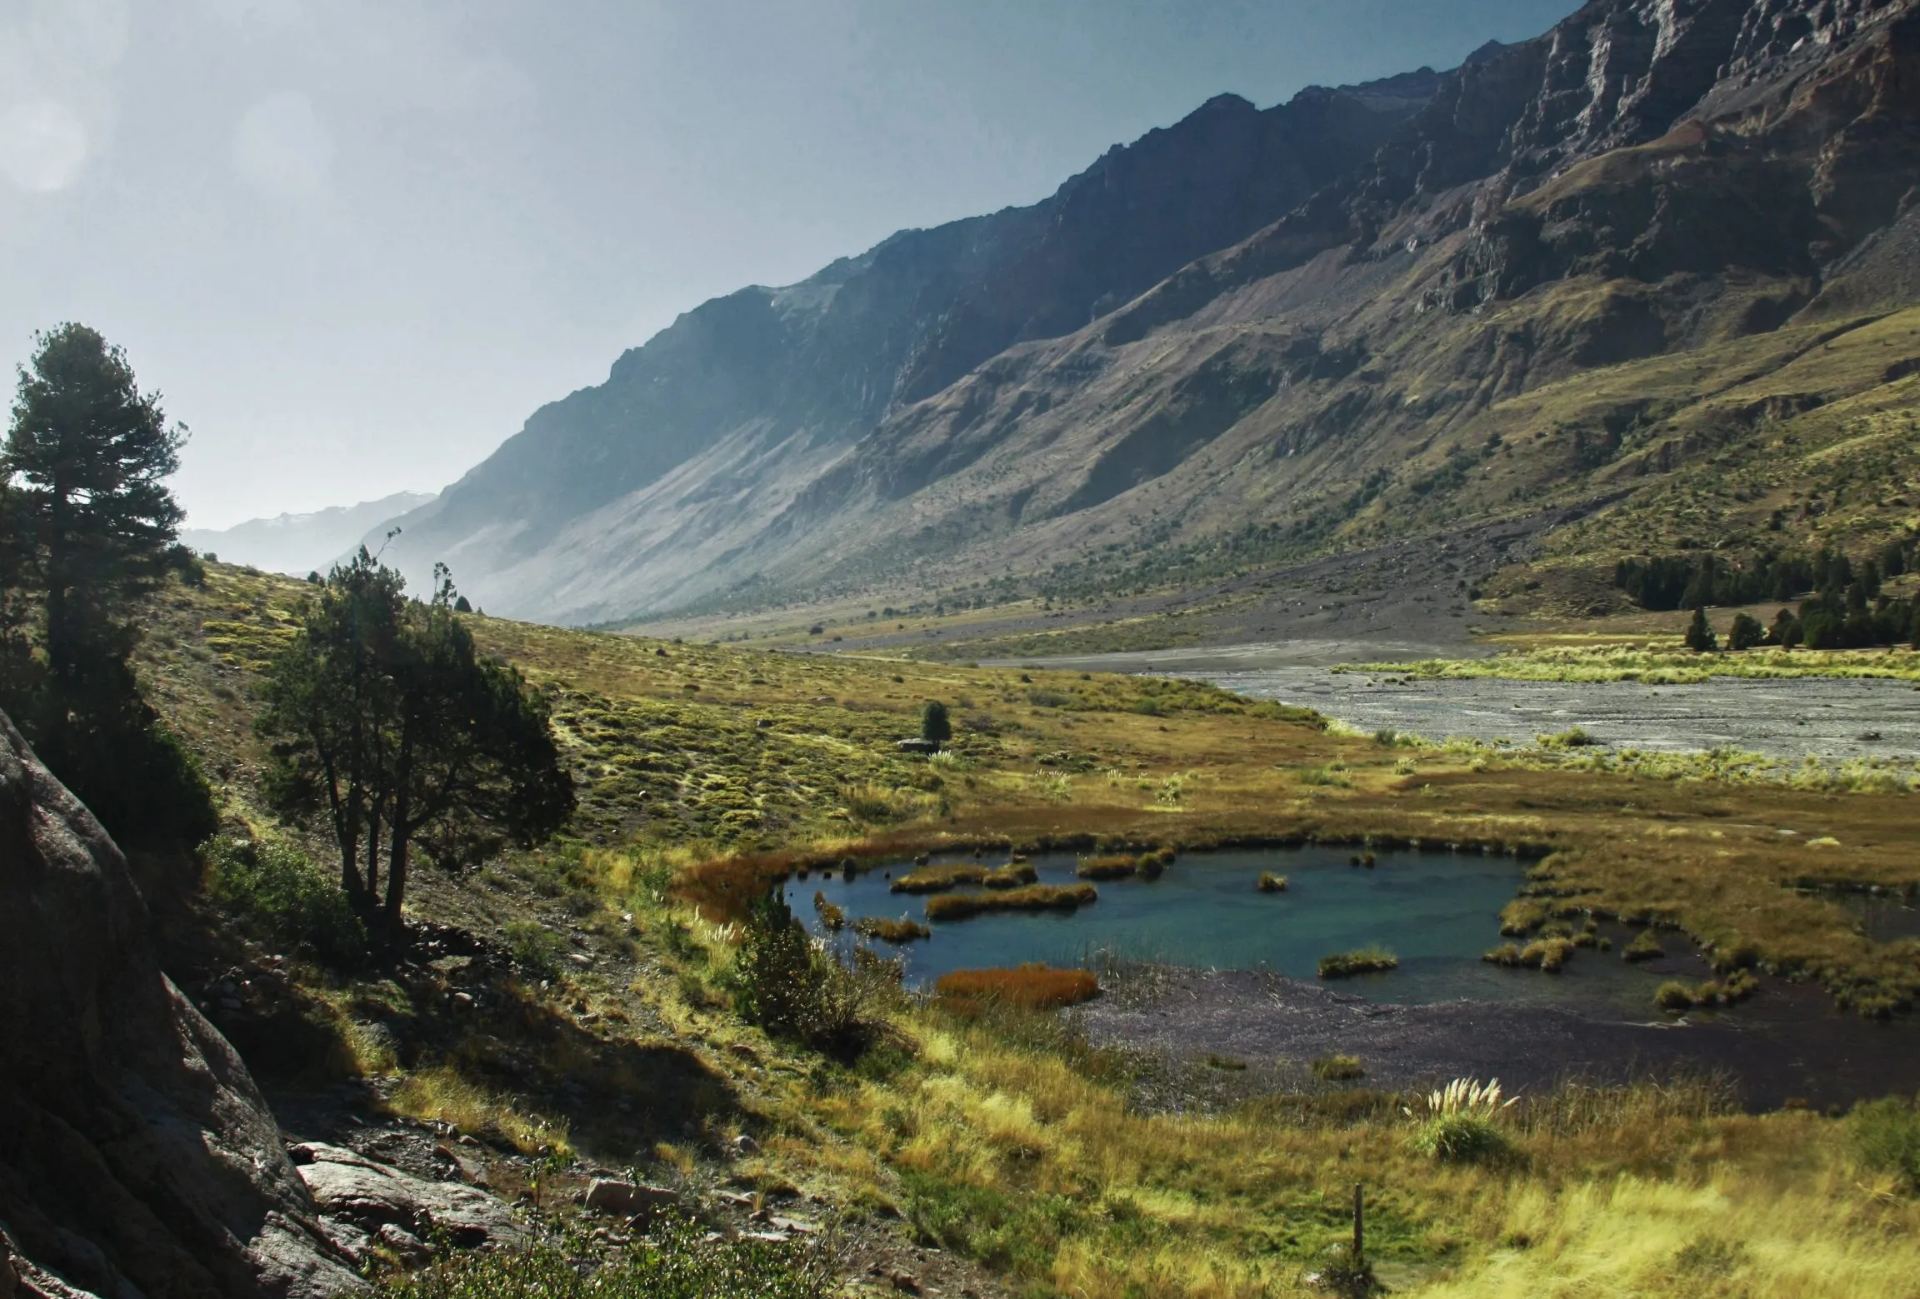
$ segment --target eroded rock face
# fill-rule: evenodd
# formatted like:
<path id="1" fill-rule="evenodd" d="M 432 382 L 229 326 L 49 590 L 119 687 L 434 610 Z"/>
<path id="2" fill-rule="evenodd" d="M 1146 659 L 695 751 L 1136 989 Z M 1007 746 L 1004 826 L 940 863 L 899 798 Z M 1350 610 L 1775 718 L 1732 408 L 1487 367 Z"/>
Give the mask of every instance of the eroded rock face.
<path id="1" fill-rule="evenodd" d="M 318 1208 L 336 1224 L 343 1224 L 370 1237 L 388 1239 L 398 1231 L 416 1240 L 443 1239 L 460 1248 L 524 1244 L 527 1236 L 503 1204 L 485 1193 L 460 1184 L 423 1180 L 342 1147 L 315 1142 L 295 1146 L 290 1153 Z M 330 1233 L 339 1239 L 337 1227 L 330 1226 Z"/>
<path id="2" fill-rule="evenodd" d="M 90 814 L 38 761 L 9 721 L 0 714 L 0 1117 L 0 1227 L 9 1242 L 0 1252 L 0 1294 L 6 1294 L 6 1270 L 22 1295 L 73 1293 L 170 1299 L 253 1296 L 316 1299 L 362 1288 L 341 1255 L 317 1231 L 313 1201 L 280 1146 L 277 1126 L 239 1056 L 161 972 L 149 932 L 146 908 L 120 852 Z"/>

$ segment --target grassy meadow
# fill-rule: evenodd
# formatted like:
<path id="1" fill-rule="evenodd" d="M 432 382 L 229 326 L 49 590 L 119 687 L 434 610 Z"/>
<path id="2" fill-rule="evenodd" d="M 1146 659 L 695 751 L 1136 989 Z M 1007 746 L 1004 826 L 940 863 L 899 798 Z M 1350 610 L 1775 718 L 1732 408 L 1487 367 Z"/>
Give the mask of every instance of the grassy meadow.
<path id="1" fill-rule="evenodd" d="M 1920 1205 L 1898 1132 L 1876 1145 L 1867 1121 L 1802 1112 L 1741 1115 L 1707 1082 L 1533 1095 L 1492 1117 L 1471 1158 L 1435 1157 L 1426 1102 L 1349 1083 L 1207 1111 L 1146 1113 L 1130 1102 L 1135 1062 L 1091 1047 L 1059 1016 L 985 994 L 1006 976 L 961 982 L 950 999 L 868 990 L 878 1043 L 849 1063 L 768 1038 L 732 1013 L 730 967 L 746 904 L 770 881 L 792 872 L 975 846 L 996 854 L 1069 846 L 1095 857 L 1253 841 L 1447 845 L 1537 857 L 1505 921 L 1518 937 L 1591 914 L 1619 916 L 1707 948 L 1720 964 L 1818 981 L 1850 1012 L 1902 1016 L 1920 993 L 1920 944 L 1869 942 L 1832 891 L 1920 888 L 1920 822 L 1906 786 L 1840 770 L 1758 779 L 1722 757 L 1608 766 L 1579 749 L 1508 751 L 1340 733 L 1310 715 L 1196 685 L 1136 678 L 759 651 L 569 631 L 474 617 L 475 637 L 545 692 L 582 801 L 563 839 L 456 878 L 422 868 L 415 917 L 463 926 L 512 947 L 516 974 L 456 1015 L 446 982 L 298 965 L 308 1075 L 375 1077 L 388 1105 L 549 1161 L 540 1186 L 501 1177 L 503 1192 L 554 1199 L 594 1164 L 709 1185 L 742 1134 L 757 1144 L 724 1168 L 737 1185 L 815 1193 L 855 1220 L 900 1221 L 921 1240 L 984 1262 L 1017 1294 L 1246 1296 L 1294 1293 L 1338 1258 L 1354 1183 L 1368 1188 L 1370 1255 L 1395 1291 L 1440 1295 L 1911 1295 L 1920 1292 Z M 230 821 L 306 846 L 323 865 L 325 844 L 261 810 L 261 748 L 249 730 L 262 663 L 291 632 L 304 583 L 211 564 L 204 587 L 171 586 L 158 600 L 140 663 L 153 696 L 219 786 Z M 951 707 L 957 742 L 934 760 L 897 750 L 929 699 Z M 407 1026 L 403 1050 L 366 1028 L 374 1013 Z M 1078 999 L 1083 980 L 1054 980 L 1036 1006 Z"/>

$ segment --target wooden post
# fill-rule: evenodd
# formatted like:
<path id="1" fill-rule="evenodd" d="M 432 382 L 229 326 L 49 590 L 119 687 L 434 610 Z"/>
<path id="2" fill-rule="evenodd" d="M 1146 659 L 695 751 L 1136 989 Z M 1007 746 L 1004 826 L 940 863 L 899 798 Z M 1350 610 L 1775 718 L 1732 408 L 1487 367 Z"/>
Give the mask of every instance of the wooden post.
<path id="1" fill-rule="evenodd" d="M 1356 1181 L 1353 1192 L 1353 1231 L 1352 1250 L 1353 1266 L 1358 1269 L 1364 1266 L 1364 1215 L 1362 1185 Z"/>

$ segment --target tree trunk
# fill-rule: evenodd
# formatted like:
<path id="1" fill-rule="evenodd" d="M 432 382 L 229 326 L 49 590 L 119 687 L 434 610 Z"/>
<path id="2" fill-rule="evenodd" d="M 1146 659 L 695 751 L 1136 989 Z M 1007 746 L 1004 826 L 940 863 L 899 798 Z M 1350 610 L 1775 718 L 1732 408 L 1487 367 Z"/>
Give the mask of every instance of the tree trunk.
<path id="1" fill-rule="evenodd" d="M 369 812 L 368 821 L 366 881 L 365 897 L 370 906 L 379 897 L 378 860 L 381 820 L 381 816 L 376 802 Z"/>
<path id="2" fill-rule="evenodd" d="M 388 885 L 385 903 L 387 928 L 397 936 L 403 931 L 402 909 L 407 879 L 411 808 L 410 799 L 411 765 L 410 743 L 403 741 L 398 764 L 388 863 Z"/>

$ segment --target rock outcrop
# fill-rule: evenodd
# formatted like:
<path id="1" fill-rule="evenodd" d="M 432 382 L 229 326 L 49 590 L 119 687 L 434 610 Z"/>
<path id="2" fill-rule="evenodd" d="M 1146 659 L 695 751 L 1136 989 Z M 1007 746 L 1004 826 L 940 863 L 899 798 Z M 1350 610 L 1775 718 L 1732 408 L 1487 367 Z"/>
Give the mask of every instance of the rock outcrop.
<path id="1" fill-rule="evenodd" d="M 120 852 L 87 810 L 40 764 L 8 720 L 0 714 L 0 1295 L 167 1299 L 316 1299 L 362 1289 L 343 1254 L 323 1237 L 312 1197 L 283 1150 L 275 1121 L 237 1053 L 162 973 L 150 934 L 146 908 Z"/>

